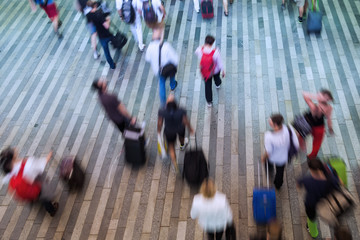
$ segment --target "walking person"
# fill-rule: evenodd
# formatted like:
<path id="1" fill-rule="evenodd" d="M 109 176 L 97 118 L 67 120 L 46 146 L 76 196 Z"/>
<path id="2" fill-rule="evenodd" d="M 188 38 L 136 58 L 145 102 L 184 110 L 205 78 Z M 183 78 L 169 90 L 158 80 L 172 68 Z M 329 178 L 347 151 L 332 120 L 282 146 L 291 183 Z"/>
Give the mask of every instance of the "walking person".
<path id="1" fill-rule="evenodd" d="M 165 19 L 166 13 L 165 9 L 161 0 L 137 0 L 138 12 L 142 15 L 147 26 L 153 31 L 153 35 L 156 34 L 154 35 L 160 36 L 160 40 L 162 43 L 164 39 L 165 27 Z"/>
<path id="2" fill-rule="evenodd" d="M 305 188 L 306 192 L 305 201 L 305 208 L 307 216 L 307 222 L 306 226 L 312 238 L 316 238 L 318 236 L 318 232 L 316 220 L 316 206 L 320 199 L 325 198 L 339 183 L 337 179 L 332 175 L 327 175 L 323 164 L 318 157 L 307 161 L 310 172 L 310 175 L 302 177 L 301 179 L 297 180 L 297 188 Z"/>
<path id="3" fill-rule="evenodd" d="M 166 90 L 165 83 L 167 78 L 170 77 L 170 85 L 171 91 L 174 91 L 178 84 L 175 79 L 176 69 L 168 76 L 166 76 L 161 73 L 161 69 L 165 68 L 167 66 L 171 66 L 176 68 L 178 66 L 179 58 L 175 50 L 169 42 L 162 43 L 160 39 L 161 37 L 159 32 L 156 33 L 154 32 L 152 41 L 150 43 L 146 51 L 145 60 L 150 63 L 154 73 L 154 75 L 158 76 L 159 80 L 159 85 L 160 107 L 164 109 L 166 102 Z"/>
<path id="4" fill-rule="evenodd" d="M 42 180 L 42 175 L 48 162 L 52 156 L 52 152 L 49 153 L 46 158 L 40 158 L 30 157 L 22 159 L 19 159 L 17 149 L 8 147 L 0 153 L 0 164 L 3 171 L 6 174 L 2 181 L 4 183 L 9 183 L 8 191 L 15 194 L 15 199 L 28 203 L 40 202 L 48 213 L 53 217 L 57 212 L 59 204 L 53 200 L 52 192 L 46 184 Z"/>
<path id="5" fill-rule="evenodd" d="M 58 30 L 62 24 L 63 23 L 59 20 L 58 11 L 55 4 L 54 0 L 28 0 L 31 6 L 32 11 L 35 12 L 36 10 L 36 5 L 38 5 L 44 10 L 48 17 L 51 21 L 53 26 L 54 31 L 58 36 L 60 39 L 62 36 L 62 35 Z"/>
<path id="6" fill-rule="evenodd" d="M 296 3 L 297 6 L 299 10 L 298 22 L 301 23 L 303 22 L 304 18 L 305 16 L 306 18 L 306 11 L 308 7 L 308 0 L 297 0 Z"/>
<path id="7" fill-rule="evenodd" d="M 143 51 L 145 46 L 143 42 L 143 37 L 141 19 L 139 11 L 139 9 L 141 13 L 141 7 L 137 7 L 140 6 L 140 5 L 137 0 L 116 0 L 116 7 L 118 11 L 118 13 L 120 17 L 125 23 L 130 24 L 130 28 L 132 33 L 135 40 L 138 44 L 139 51 Z"/>
<path id="8" fill-rule="evenodd" d="M 325 89 L 321 89 L 319 93 L 315 94 L 308 93 L 303 91 L 303 96 L 305 101 L 309 107 L 309 111 L 304 114 L 305 118 L 311 127 L 312 131 L 311 133 L 313 137 L 312 151 L 307 157 L 311 159 L 316 157 L 318 153 L 322 143 L 325 132 L 325 118 L 327 119 L 327 123 L 330 135 L 334 133 L 332 126 L 332 122 L 331 118 L 332 112 L 332 106 L 328 103 L 333 102 L 333 97 L 330 91 Z M 300 137 L 300 145 L 304 144 L 304 140 Z M 317 100 L 317 104 L 313 102 Z"/>
<path id="9" fill-rule="evenodd" d="M 175 172 L 177 173 L 179 172 L 176 158 L 175 147 L 176 139 L 178 135 L 180 144 L 180 150 L 184 150 L 188 144 L 188 140 L 185 136 L 185 128 L 186 126 L 191 134 L 195 133 L 191 126 L 185 110 L 179 107 L 176 102 L 173 94 L 170 94 L 167 101 L 166 108 L 159 110 L 158 115 L 158 121 L 157 128 L 158 134 L 160 134 L 164 123 L 164 133 L 168 146 L 170 156 Z"/>
<path id="10" fill-rule="evenodd" d="M 213 180 L 209 179 L 205 179 L 200 188 L 200 193 L 195 195 L 193 200 L 190 214 L 192 219 L 198 219 L 199 224 L 207 234 L 209 240 L 214 240 L 214 236 L 216 240 L 221 240 L 225 228 L 233 225 L 233 218 L 231 209 L 227 199 L 226 195 L 216 190 Z"/>
<path id="11" fill-rule="evenodd" d="M 91 46 L 93 50 L 93 55 L 94 59 L 98 59 L 100 56 L 100 55 L 97 50 L 97 39 L 96 41 L 97 35 L 96 28 L 94 24 L 90 21 L 88 20 L 87 16 L 89 12 L 90 12 L 92 8 L 86 5 L 88 0 L 76 0 L 77 7 L 78 11 L 82 13 L 86 18 L 86 22 L 87 28 L 90 34 L 91 38 Z"/>
<path id="12" fill-rule="evenodd" d="M 222 73 L 222 77 L 225 78 L 225 73 L 219 49 L 213 47 L 214 41 L 215 43 L 215 39 L 212 35 L 207 35 L 205 39 L 205 45 L 201 46 L 196 49 L 195 53 L 200 60 L 200 70 L 203 78 L 205 82 L 205 95 L 208 107 L 212 107 L 212 79 L 213 77 L 215 82 L 216 88 L 220 88 L 222 82 L 220 77 L 220 73 Z"/>
<path id="13" fill-rule="evenodd" d="M 98 35 L 100 43 L 101 44 L 104 51 L 104 54 L 108 63 L 109 63 L 111 69 L 115 69 L 117 67 L 116 66 L 111 56 L 108 44 L 111 40 L 113 36 L 109 31 L 110 25 L 110 17 L 105 15 L 101 10 L 98 10 L 98 3 L 94 1 L 88 1 L 87 4 L 91 9 L 87 16 L 88 21 L 94 24 L 96 28 L 96 31 Z"/>
<path id="14" fill-rule="evenodd" d="M 118 128 L 123 135 L 125 129 L 129 124 L 134 125 L 136 122 L 136 118 L 131 116 L 127 110 L 124 104 L 118 99 L 116 95 L 107 92 L 107 85 L 105 79 L 101 78 L 99 80 L 95 80 L 92 85 L 92 90 L 97 90 L 99 99 L 106 113 L 109 118 Z"/>
<path id="15" fill-rule="evenodd" d="M 288 161 L 288 153 L 290 146 L 290 136 L 289 131 L 293 132 L 292 133 L 292 140 L 295 148 L 299 149 L 299 143 L 295 131 L 283 124 L 284 120 L 282 114 L 272 114 L 268 122 L 273 131 L 266 131 L 264 138 L 265 148 L 265 152 L 261 158 L 262 162 L 265 163 L 268 161 L 269 173 L 272 174 L 274 169 L 273 165 L 275 165 L 276 170 L 276 174 L 274 180 L 275 189 L 279 190 L 283 183 L 283 178 L 285 166 Z"/>

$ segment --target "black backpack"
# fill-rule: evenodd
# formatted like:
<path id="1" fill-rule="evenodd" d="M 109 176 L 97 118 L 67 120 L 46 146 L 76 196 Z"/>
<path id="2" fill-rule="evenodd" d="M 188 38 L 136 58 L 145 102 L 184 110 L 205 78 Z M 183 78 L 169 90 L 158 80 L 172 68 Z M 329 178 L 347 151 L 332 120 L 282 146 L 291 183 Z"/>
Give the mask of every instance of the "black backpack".
<path id="1" fill-rule="evenodd" d="M 128 0 L 126 1 L 124 0 L 121 10 L 123 19 L 127 24 L 131 24 L 134 23 L 135 19 L 135 11 L 132 5 L 132 0 Z"/>
<path id="2" fill-rule="evenodd" d="M 158 19 L 157 20 L 157 16 L 153 7 L 152 2 L 151 0 L 146 1 L 148 2 L 143 2 L 143 8 L 144 18 L 145 22 L 150 23 L 156 23 Z"/>

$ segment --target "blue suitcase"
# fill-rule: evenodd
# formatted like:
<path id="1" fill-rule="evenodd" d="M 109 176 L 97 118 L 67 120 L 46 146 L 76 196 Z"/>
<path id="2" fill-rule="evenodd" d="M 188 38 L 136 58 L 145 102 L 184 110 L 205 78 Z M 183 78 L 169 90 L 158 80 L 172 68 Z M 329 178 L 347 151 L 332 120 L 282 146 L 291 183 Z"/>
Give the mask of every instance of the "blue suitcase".
<path id="1" fill-rule="evenodd" d="M 276 200 L 275 189 L 270 189 L 269 186 L 269 182 L 268 165 L 267 168 L 267 188 L 260 188 L 260 176 L 259 165 L 258 168 L 258 180 L 259 188 L 254 188 L 253 193 L 253 213 L 254 219 L 257 224 L 266 224 L 271 220 L 275 218 L 276 218 Z"/>
<path id="2" fill-rule="evenodd" d="M 318 3 L 315 12 L 313 8 L 313 7 L 309 9 L 308 13 L 307 24 L 307 33 L 320 33 L 322 28 L 322 14 L 319 10 L 318 12 Z M 314 4 L 312 1 L 312 6 L 314 6 Z"/>

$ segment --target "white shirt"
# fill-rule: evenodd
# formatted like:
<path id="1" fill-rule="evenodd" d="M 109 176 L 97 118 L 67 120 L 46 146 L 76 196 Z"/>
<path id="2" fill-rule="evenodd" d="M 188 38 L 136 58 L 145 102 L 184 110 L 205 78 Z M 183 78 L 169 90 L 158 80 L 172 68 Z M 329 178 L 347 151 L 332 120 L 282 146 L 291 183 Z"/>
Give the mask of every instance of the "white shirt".
<path id="1" fill-rule="evenodd" d="M 270 162 L 280 166 L 280 165 L 284 165 L 287 163 L 288 159 L 288 153 L 290 146 L 290 138 L 287 126 L 283 125 L 281 130 L 276 132 L 267 131 L 265 134 L 264 138 L 265 148 L 268 155 L 269 159 Z M 299 143 L 296 134 L 292 128 L 289 129 L 292 131 L 292 138 L 294 145 L 298 150 L 299 147 Z"/>
<path id="2" fill-rule="evenodd" d="M 163 13 L 160 8 L 162 5 L 161 0 L 152 0 L 152 2 L 151 2 L 153 6 L 153 8 L 157 16 L 159 24 L 161 22 L 163 17 Z M 143 6 L 143 2 L 147 2 L 149 0 L 137 0 L 137 6 L 139 6 L 138 10 L 139 9 L 142 9 L 142 13 L 144 17 L 143 7 L 141 6 Z"/>
<path id="3" fill-rule="evenodd" d="M 36 178 L 44 172 L 47 162 L 47 158 L 39 158 L 29 157 L 26 162 L 23 173 L 23 178 L 27 180 L 30 184 L 34 182 Z M 12 171 L 6 175 L 5 176 L 2 181 L 3 184 L 8 184 L 11 178 L 12 177 L 17 175 L 20 169 L 21 165 L 23 161 L 18 161 L 13 167 Z"/>
<path id="4" fill-rule="evenodd" d="M 221 58 L 219 49 L 215 48 L 215 50 L 213 57 L 213 60 L 215 64 L 214 74 L 216 74 L 223 70 L 223 63 Z M 198 57 L 200 59 L 202 58 L 203 52 L 207 54 L 211 53 L 212 49 L 213 51 L 214 49 L 213 47 L 209 48 L 210 47 L 204 47 L 203 51 L 202 48 L 204 46 L 200 46 L 196 49 L 195 53 Z M 213 45 L 214 47 L 214 44 Z"/>
<path id="5" fill-rule="evenodd" d="M 124 2 L 131 1 L 129 0 L 124 0 L 126 1 L 120 0 L 116 0 L 116 8 L 117 10 L 121 10 L 123 3 Z M 137 10 L 138 2 L 138 0 L 132 0 L 132 5 L 135 11 Z M 139 6 L 143 6 L 141 5 L 139 4 Z"/>
<path id="6" fill-rule="evenodd" d="M 160 41 L 158 40 L 152 40 L 148 46 L 145 57 L 145 60 L 150 63 L 153 71 L 155 75 L 159 75 L 159 51 Z M 175 50 L 171 45 L 170 43 L 166 42 L 164 42 L 161 49 L 161 65 L 162 67 L 169 63 L 171 63 L 177 66 L 179 61 L 179 58 Z"/>
<path id="7" fill-rule="evenodd" d="M 224 230 L 227 224 L 231 223 L 233 219 L 231 209 L 226 197 L 223 193 L 217 191 L 213 198 L 209 199 L 205 198 L 202 194 L 195 195 L 193 201 L 190 215 L 192 219 L 198 219 L 199 225 L 206 231 L 213 231 Z"/>

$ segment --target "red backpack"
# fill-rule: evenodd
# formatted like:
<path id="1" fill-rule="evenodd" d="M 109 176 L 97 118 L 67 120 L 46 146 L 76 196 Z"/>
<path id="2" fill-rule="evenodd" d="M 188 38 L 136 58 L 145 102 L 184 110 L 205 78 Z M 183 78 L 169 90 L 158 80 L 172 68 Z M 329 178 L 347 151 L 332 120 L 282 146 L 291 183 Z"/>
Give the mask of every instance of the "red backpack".
<path id="1" fill-rule="evenodd" d="M 213 58 L 213 56 L 215 52 L 215 50 L 213 50 L 209 53 L 204 53 L 203 50 L 204 46 L 202 49 L 202 57 L 200 61 L 200 70 L 202 75 L 206 82 L 213 74 L 213 72 L 215 68 L 215 64 Z"/>
<path id="2" fill-rule="evenodd" d="M 24 160 L 21 165 L 20 169 L 17 175 L 12 177 L 10 180 L 9 187 L 11 190 L 15 191 L 16 196 L 19 200 L 28 201 L 33 201 L 37 199 L 38 199 L 41 190 L 41 186 L 39 182 L 30 183 L 23 178 L 23 173 L 26 162 L 26 160 Z"/>

